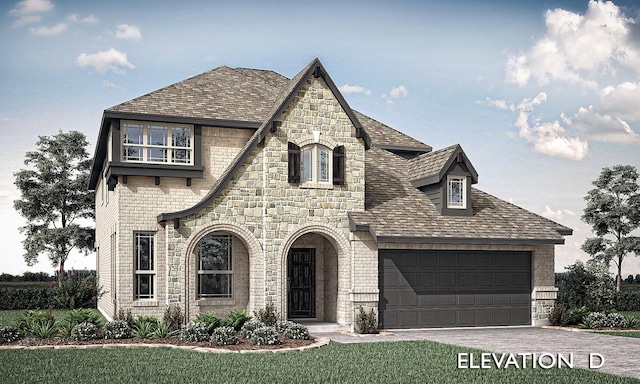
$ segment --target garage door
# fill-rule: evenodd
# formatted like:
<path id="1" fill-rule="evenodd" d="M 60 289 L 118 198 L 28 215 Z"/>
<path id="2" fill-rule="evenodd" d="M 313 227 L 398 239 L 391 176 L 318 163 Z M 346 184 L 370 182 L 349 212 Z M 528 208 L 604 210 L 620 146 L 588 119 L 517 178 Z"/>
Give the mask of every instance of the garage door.
<path id="1" fill-rule="evenodd" d="M 531 325 L 531 252 L 472 251 L 379 250 L 379 286 L 381 290 L 379 308 L 382 327 L 387 329 L 400 328 L 448 327 L 506 325 Z"/>

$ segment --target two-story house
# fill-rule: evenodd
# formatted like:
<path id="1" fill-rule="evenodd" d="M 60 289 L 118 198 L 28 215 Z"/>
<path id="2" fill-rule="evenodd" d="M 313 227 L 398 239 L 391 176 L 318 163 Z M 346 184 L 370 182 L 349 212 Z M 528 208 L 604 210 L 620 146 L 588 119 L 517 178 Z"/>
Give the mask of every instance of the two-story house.
<path id="1" fill-rule="evenodd" d="M 88 188 L 96 191 L 96 244 L 99 281 L 107 292 L 98 302 L 99 309 L 110 318 L 120 309 L 131 309 L 134 315 L 162 315 L 168 304 L 178 303 L 190 319 L 207 310 L 223 315 L 234 309 L 245 309 L 249 314 L 272 301 L 285 319 L 315 319 L 351 326 L 360 306 L 377 310 L 383 328 L 404 328 L 534 324 L 545 321 L 557 294 L 554 285 L 554 248 L 572 230 L 474 188 L 479 175 L 459 144 L 433 152 L 431 147 L 350 108 L 320 61 L 315 59 L 291 80 L 272 71 L 220 67 L 104 110 Z"/>

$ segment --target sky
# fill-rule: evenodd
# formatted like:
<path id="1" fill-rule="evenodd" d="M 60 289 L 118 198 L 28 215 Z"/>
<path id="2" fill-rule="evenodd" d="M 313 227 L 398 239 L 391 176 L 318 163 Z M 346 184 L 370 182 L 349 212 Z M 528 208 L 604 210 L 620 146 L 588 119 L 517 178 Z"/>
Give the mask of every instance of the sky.
<path id="1" fill-rule="evenodd" d="M 586 196 L 602 168 L 620 164 L 640 166 L 640 4 L 633 1 L 383 1 L 145 1 L 141 0 L 107 1 L 26 0 L 0 3 L 0 235 L 3 251 L 0 255 L 0 273 L 53 272 L 46 255 L 33 267 L 25 266 L 19 228 L 26 222 L 13 208 L 13 201 L 21 197 L 13 184 L 13 173 L 23 168 L 24 152 L 34 149 L 39 135 L 54 135 L 59 131 L 79 130 L 87 135 L 92 155 L 104 109 L 222 65 L 272 70 L 290 78 L 318 56 L 351 107 L 439 149 L 459 142 L 479 174 L 478 188 L 574 229 L 564 245 L 556 247 L 556 272 L 578 260 L 589 260 L 579 247 L 592 233 L 589 226 L 581 221 Z M 95 255 L 72 254 L 65 267 L 95 269 Z M 640 273 L 640 258 L 630 255 L 623 264 L 623 276 Z"/>

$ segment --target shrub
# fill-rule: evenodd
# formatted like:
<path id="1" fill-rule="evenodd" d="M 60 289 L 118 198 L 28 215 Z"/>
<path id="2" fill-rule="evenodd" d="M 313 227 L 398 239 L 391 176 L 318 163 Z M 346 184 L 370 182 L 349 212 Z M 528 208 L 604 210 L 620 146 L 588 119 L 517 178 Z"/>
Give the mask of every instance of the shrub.
<path id="1" fill-rule="evenodd" d="M 54 306 L 53 293 L 52 289 L 45 286 L 41 287 L 0 287 L 0 310 L 16 310 L 38 308 L 47 308 L 51 306 Z"/>
<path id="2" fill-rule="evenodd" d="M 623 328 L 627 326 L 627 323 L 625 317 L 617 313 L 611 313 L 607 314 L 599 312 L 593 312 L 588 315 L 583 323 L 584 326 L 588 328 Z"/>
<path id="3" fill-rule="evenodd" d="M 180 336 L 180 340 L 190 342 L 202 342 L 210 339 L 206 324 L 202 323 L 189 322 L 181 331 Z"/>
<path id="4" fill-rule="evenodd" d="M 613 281 L 610 276 L 608 270 L 608 266 L 592 260 L 585 264 L 578 260 L 575 264 L 566 267 L 565 284 L 560 287 L 558 294 L 557 304 L 569 308 L 579 308 L 584 306 L 591 311 L 604 311 L 612 308 L 614 304 L 615 294 L 615 289 Z"/>
<path id="5" fill-rule="evenodd" d="M 71 338 L 75 341 L 84 341 L 93 340 L 98 338 L 98 328 L 94 323 L 84 322 L 79 324 L 75 325 L 71 333 Z"/>
<path id="6" fill-rule="evenodd" d="M 157 338 L 166 338 L 173 337 L 179 334 L 179 330 L 171 330 L 168 325 L 163 322 L 160 322 L 157 327 L 152 337 Z"/>
<path id="7" fill-rule="evenodd" d="M 179 304 L 172 304 L 166 307 L 163 319 L 164 323 L 168 326 L 170 330 L 174 331 L 175 330 L 180 330 L 185 319 Z"/>
<path id="8" fill-rule="evenodd" d="M 548 319 L 551 325 L 560 326 L 566 324 L 567 315 L 568 313 L 567 309 L 557 303 L 556 303 L 549 314 Z M 583 320 L 584 322 L 584 317 Z"/>
<path id="9" fill-rule="evenodd" d="M 239 335 L 245 338 L 251 338 L 255 330 L 266 326 L 263 322 L 255 318 L 249 320 L 245 322 L 243 326 L 239 332 Z"/>
<path id="10" fill-rule="evenodd" d="M 377 315 L 372 307 L 369 312 L 365 312 L 362 306 L 360 306 L 358 314 L 356 316 L 356 321 L 355 328 L 356 332 L 364 334 L 370 334 L 377 333 Z"/>
<path id="11" fill-rule="evenodd" d="M 636 317 L 632 315 L 624 315 L 625 320 L 626 322 L 626 326 L 629 328 L 635 328 L 640 327 L 640 318 Z"/>
<path id="12" fill-rule="evenodd" d="M 233 327 L 237 332 L 241 329 L 244 323 L 253 317 L 246 315 L 244 310 L 236 310 L 230 312 L 228 316 L 224 321 L 224 325 Z"/>
<path id="13" fill-rule="evenodd" d="M 615 304 L 616 309 L 620 311 L 640 311 L 640 290 L 624 290 L 616 293 Z"/>
<path id="14" fill-rule="evenodd" d="M 275 345 L 280 344 L 280 340 L 279 340 L 277 331 L 274 327 L 267 326 L 261 327 L 254 330 L 250 339 L 252 344 L 257 345 Z"/>
<path id="15" fill-rule="evenodd" d="M 219 346 L 234 345 L 239 343 L 237 338 L 236 331 L 233 327 L 229 326 L 221 326 L 214 329 L 211 338 L 211 344 Z"/>
<path id="16" fill-rule="evenodd" d="M 84 322 L 89 322 L 94 324 L 97 326 L 101 326 L 101 317 L 94 311 L 90 309 L 82 308 L 84 309 L 75 309 L 67 313 L 63 319 L 64 322 L 69 323 L 75 325 Z"/>
<path id="17" fill-rule="evenodd" d="M 97 280 L 94 274 L 88 275 L 79 271 L 71 270 L 65 274 L 58 284 L 54 284 L 52 288 L 54 293 L 53 297 L 56 307 L 72 309 L 79 308 L 96 308 L 98 298 L 105 294 L 98 285 Z"/>
<path id="18" fill-rule="evenodd" d="M 258 309 L 258 312 L 254 312 L 255 317 L 264 324 L 268 326 L 275 326 L 279 318 L 279 314 L 277 312 L 275 308 L 275 304 L 273 302 L 269 302 L 265 308 Z"/>
<path id="19" fill-rule="evenodd" d="M 23 335 L 21 331 L 16 327 L 0 325 L 0 344 L 4 344 L 13 342 L 22 339 Z"/>
<path id="20" fill-rule="evenodd" d="M 288 328 L 297 323 L 287 320 L 278 320 L 275 326 L 275 327 L 279 334 L 280 333 L 284 333 Z"/>
<path id="21" fill-rule="evenodd" d="M 156 323 L 147 321 L 142 321 L 140 322 L 135 322 L 133 330 L 133 335 L 139 338 L 147 339 L 155 337 L 155 333 L 157 329 Z"/>
<path id="22" fill-rule="evenodd" d="M 132 337 L 132 330 L 130 326 L 127 321 L 123 320 L 113 320 L 105 324 L 103 328 L 104 337 L 107 339 L 124 339 Z"/>
<path id="23" fill-rule="evenodd" d="M 213 311 L 204 312 L 197 315 L 194 321 L 198 323 L 202 323 L 206 325 L 209 333 L 210 334 L 217 328 L 223 324 L 223 320 Z"/>
<path id="24" fill-rule="evenodd" d="M 30 332 L 30 334 L 36 337 L 41 338 L 50 338 L 55 337 L 58 333 L 58 327 L 52 322 L 47 321 L 43 322 L 37 322 L 32 325 Z"/>
<path id="25" fill-rule="evenodd" d="M 284 335 L 286 338 L 298 340 L 309 340 L 310 338 L 309 332 L 307 327 L 301 324 L 295 323 L 286 328 Z"/>
<path id="26" fill-rule="evenodd" d="M 50 308 L 46 313 L 42 311 L 38 310 L 30 310 L 26 311 L 16 319 L 15 324 L 25 335 L 34 335 L 35 327 L 45 323 L 52 327 L 55 323 L 55 319 L 51 312 Z"/>
<path id="27" fill-rule="evenodd" d="M 569 310 L 566 314 L 566 320 L 561 325 L 577 325 L 583 323 L 584 319 L 589 313 L 585 307 L 575 308 Z"/>
<path id="28" fill-rule="evenodd" d="M 119 309 L 117 314 L 114 319 L 115 320 L 121 320 L 127 322 L 130 328 L 134 328 L 133 327 L 135 323 L 133 316 L 130 309 L 128 309 L 125 313 L 124 309 Z"/>

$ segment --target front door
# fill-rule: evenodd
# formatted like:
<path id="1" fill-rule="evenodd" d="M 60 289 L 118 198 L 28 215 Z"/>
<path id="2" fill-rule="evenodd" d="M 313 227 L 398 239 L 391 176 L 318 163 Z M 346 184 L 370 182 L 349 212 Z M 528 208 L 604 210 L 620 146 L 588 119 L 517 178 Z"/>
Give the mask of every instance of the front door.
<path id="1" fill-rule="evenodd" d="M 288 280 L 289 284 L 288 299 L 288 318 L 311 318 L 315 317 L 315 249 L 309 248 L 292 248 L 289 253 L 288 260 Z"/>

